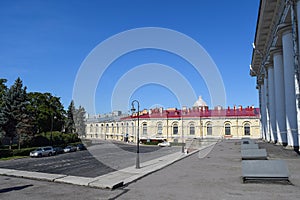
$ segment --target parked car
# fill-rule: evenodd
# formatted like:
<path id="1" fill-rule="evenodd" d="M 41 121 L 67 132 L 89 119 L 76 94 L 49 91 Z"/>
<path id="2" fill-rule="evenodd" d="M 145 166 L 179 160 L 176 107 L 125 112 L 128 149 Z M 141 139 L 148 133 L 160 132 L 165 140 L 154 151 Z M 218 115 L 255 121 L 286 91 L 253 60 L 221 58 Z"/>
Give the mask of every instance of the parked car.
<path id="1" fill-rule="evenodd" d="M 77 146 L 77 150 L 80 150 L 78 151 L 82 150 L 86 150 L 87 148 L 83 145 L 85 144 L 78 144 Z"/>
<path id="2" fill-rule="evenodd" d="M 64 153 L 64 149 L 61 147 L 54 147 L 55 154 L 58 155 L 56 154 L 60 154 Z"/>
<path id="3" fill-rule="evenodd" d="M 157 144 L 159 145 L 157 146 L 164 147 L 170 147 L 171 145 L 169 142 L 165 141 Z"/>
<path id="4" fill-rule="evenodd" d="M 55 155 L 55 151 L 54 151 L 53 147 L 49 146 L 47 147 L 42 147 L 38 148 L 35 150 L 31 152 L 30 153 L 30 157 L 37 157 L 50 156 Z"/>
<path id="5" fill-rule="evenodd" d="M 64 149 L 64 151 L 65 153 L 70 152 L 75 152 L 77 149 L 77 147 L 73 146 L 66 146 Z"/>

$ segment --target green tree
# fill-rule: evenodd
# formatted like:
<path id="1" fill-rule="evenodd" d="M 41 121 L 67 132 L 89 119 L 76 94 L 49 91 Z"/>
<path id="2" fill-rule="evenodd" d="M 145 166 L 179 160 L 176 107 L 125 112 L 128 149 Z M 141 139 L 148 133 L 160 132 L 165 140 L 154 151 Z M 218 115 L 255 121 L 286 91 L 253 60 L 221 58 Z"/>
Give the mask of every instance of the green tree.
<path id="1" fill-rule="evenodd" d="M 74 119 L 76 131 L 77 134 L 82 137 L 83 136 L 87 135 L 86 134 L 85 129 L 86 131 L 85 117 L 86 113 L 84 107 L 79 106 L 79 108 L 77 109 L 75 109 Z"/>
<path id="2" fill-rule="evenodd" d="M 8 81 L 5 79 L 0 79 L 0 113 L 2 112 L 3 106 L 4 105 L 3 102 L 4 102 L 3 100 L 5 93 L 6 95 L 7 90 L 7 86 L 4 84 Z M 0 143 L 1 143 L 3 136 L 4 133 L 2 129 L 2 126 L 0 126 Z"/>
<path id="3" fill-rule="evenodd" d="M 29 103 L 27 98 L 26 87 L 23 87 L 22 79 L 18 78 L 15 82 L 3 96 L 2 99 L 2 108 L 0 114 L 0 125 L 5 134 L 10 140 L 10 150 L 14 138 L 18 136 L 20 142 L 21 134 L 30 134 L 30 116 L 28 113 L 26 108 Z"/>
<path id="4" fill-rule="evenodd" d="M 68 108 L 67 113 L 66 121 L 65 126 L 65 132 L 68 133 L 74 133 L 75 131 L 75 125 L 74 118 L 75 110 L 74 101 L 72 100 Z"/>
<path id="5" fill-rule="evenodd" d="M 44 93 L 34 92 L 28 94 L 30 103 L 28 106 L 28 110 L 29 110 L 34 119 L 33 123 L 34 127 L 34 133 L 39 133 L 53 131 L 62 131 L 63 127 L 64 127 L 65 115 L 65 111 L 63 106 L 60 101 L 60 97 L 56 97 L 49 93 Z"/>

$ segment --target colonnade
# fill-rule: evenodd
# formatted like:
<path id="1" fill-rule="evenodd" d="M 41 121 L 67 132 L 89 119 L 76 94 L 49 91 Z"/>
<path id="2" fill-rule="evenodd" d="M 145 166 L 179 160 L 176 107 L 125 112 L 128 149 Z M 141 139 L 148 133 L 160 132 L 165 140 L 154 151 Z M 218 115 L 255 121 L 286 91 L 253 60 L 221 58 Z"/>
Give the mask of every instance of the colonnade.
<path id="1" fill-rule="evenodd" d="M 276 33 L 277 43 L 270 50 L 268 62 L 264 63 L 261 77 L 258 81 L 259 96 L 261 113 L 261 135 L 264 140 L 280 144 L 297 149 L 299 146 L 299 131 L 300 125 L 298 117 L 299 108 L 296 97 L 298 97 L 296 90 L 298 86 L 297 75 L 297 66 L 295 50 L 298 47 L 299 43 L 295 43 L 295 35 L 293 35 L 293 28 L 291 24 L 282 24 L 278 29 Z M 300 15 L 298 15 L 298 21 L 300 21 Z M 297 7 L 300 12 L 300 6 L 297 6 Z"/>

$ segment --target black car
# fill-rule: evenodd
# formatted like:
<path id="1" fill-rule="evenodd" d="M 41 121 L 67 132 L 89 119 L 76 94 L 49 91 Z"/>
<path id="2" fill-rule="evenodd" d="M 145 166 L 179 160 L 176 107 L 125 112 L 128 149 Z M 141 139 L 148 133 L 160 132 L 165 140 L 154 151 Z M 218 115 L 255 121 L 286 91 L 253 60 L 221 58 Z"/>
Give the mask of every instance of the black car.
<path id="1" fill-rule="evenodd" d="M 55 154 L 58 155 L 56 154 L 60 154 L 64 153 L 64 151 L 62 147 L 54 147 Z"/>
<path id="2" fill-rule="evenodd" d="M 78 144 L 77 146 L 77 150 L 86 150 L 87 148 L 83 145 L 85 144 Z"/>

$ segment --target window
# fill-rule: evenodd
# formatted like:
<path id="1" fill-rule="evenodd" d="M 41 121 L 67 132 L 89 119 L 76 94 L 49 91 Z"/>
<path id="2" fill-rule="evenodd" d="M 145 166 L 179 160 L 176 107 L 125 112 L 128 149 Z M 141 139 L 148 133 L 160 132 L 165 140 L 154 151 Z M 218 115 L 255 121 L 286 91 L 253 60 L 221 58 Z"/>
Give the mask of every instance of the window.
<path id="1" fill-rule="evenodd" d="M 143 135 L 147 135 L 147 123 L 143 123 L 142 126 L 142 133 Z"/>
<path id="2" fill-rule="evenodd" d="M 244 135 L 248 135 L 249 137 L 250 133 L 250 124 L 249 123 L 245 123 L 244 126 Z"/>
<path id="3" fill-rule="evenodd" d="M 114 133 L 115 129 L 114 130 L 114 126 L 115 125 L 111 124 L 112 128 L 112 133 Z"/>
<path id="4" fill-rule="evenodd" d="M 103 133 L 103 129 L 104 125 L 102 123 L 101 125 L 101 133 Z"/>
<path id="5" fill-rule="evenodd" d="M 158 123 L 157 128 L 157 134 L 160 135 L 162 134 L 162 123 Z"/>
<path id="6" fill-rule="evenodd" d="M 99 128 L 97 123 L 96 126 L 96 131 L 94 132 L 98 133 L 99 132 Z"/>
<path id="7" fill-rule="evenodd" d="M 107 134 L 109 131 L 109 126 L 110 125 L 106 124 L 106 130 L 105 130 Z"/>
<path id="8" fill-rule="evenodd" d="M 207 125 L 207 135 L 212 135 L 212 125 L 213 124 L 209 123 Z"/>
<path id="9" fill-rule="evenodd" d="M 116 130 L 118 134 L 119 132 L 119 124 L 116 124 L 117 130 Z"/>
<path id="10" fill-rule="evenodd" d="M 229 123 L 226 123 L 225 126 L 225 135 L 231 135 L 231 127 Z"/>
<path id="11" fill-rule="evenodd" d="M 131 124 L 132 126 L 132 134 L 134 134 L 135 133 L 135 129 L 133 121 Z"/>
<path id="12" fill-rule="evenodd" d="M 91 123 L 90 128 L 90 132 L 93 132 L 93 125 Z"/>
<path id="13" fill-rule="evenodd" d="M 195 125 L 192 123 L 191 122 L 189 129 L 190 136 L 191 135 L 195 135 Z"/>
<path id="14" fill-rule="evenodd" d="M 178 126 L 176 122 L 173 126 L 173 133 L 174 135 L 178 134 Z"/>
<path id="15" fill-rule="evenodd" d="M 124 131 L 125 127 L 123 123 L 121 123 L 121 133 L 124 134 Z"/>

